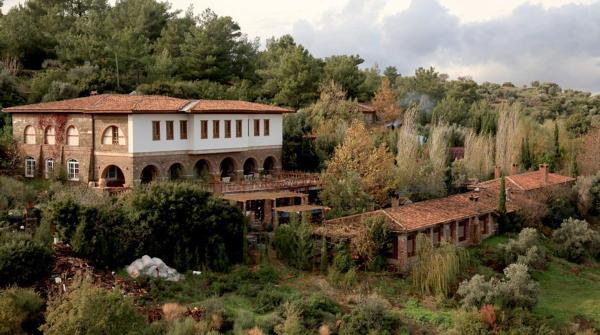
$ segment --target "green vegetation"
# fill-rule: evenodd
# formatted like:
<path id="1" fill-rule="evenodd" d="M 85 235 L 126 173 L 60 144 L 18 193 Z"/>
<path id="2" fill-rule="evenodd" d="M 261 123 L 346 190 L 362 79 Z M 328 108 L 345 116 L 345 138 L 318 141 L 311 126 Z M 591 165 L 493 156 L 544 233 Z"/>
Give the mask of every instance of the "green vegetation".
<path id="1" fill-rule="evenodd" d="M 538 272 L 534 273 L 533 277 L 539 284 L 538 302 L 533 309 L 533 313 L 538 316 L 554 325 L 562 325 L 576 317 L 580 316 L 594 321 L 596 325 L 600 324 L 600 307 L 597 303 L 600 298 L 600 271 L 597 266 L 591 267 L 582 267 L 559 258 L 553 257 L 546 270 L 542 272 Z"/>

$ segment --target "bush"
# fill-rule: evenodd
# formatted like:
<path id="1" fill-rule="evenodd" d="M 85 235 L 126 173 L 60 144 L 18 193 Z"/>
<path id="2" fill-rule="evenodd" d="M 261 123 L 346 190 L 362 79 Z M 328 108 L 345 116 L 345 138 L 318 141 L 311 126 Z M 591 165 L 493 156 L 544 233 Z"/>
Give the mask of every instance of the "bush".
<path id="1" fill-rule="evenodd" d="M 460 301 L 463 307 L 472 308 L 479 308 L 486 304 L 492 304 L 496 298 L 496 288 L 497 284 L 494 278 L 488 282 L 483 275 L 477 274 L 470 279 L 463 281 L 458 287 L 457 294 L 462 297 Z"/>
<path id="2" fill-rule="evenodd" d="M 43 320 L 42 310 L 45 302 L 32 290 L 14 287 L 0 292 L 0 334 L 5 335 L 29 334 L 34 333 Z"/>
<path id="3" fill-rule="evenodd" d="M 529 276 L 527 265 L 515 263 L 510 265 L 504 269 L 505 278 L 498 283 L 497 288 L 497 294 L 500 299 L 503 306 L 515 308 L 513 307 L 531 308 L 536 304 L 537 298 L 538 284 Z"/>
<path id="4" fill-rule="evenodd" d="M 46 313 L 46 323 L 41 327 L 45 334 L 139 334 L 148 328 L 142 315 L 137 312 L 133 304 L 118 291 L 109 291 L 94 286 L 85 280 L 80 286 L 75 288 L 63 299 L 51 302 Z"/>
<path id="5" fill-rule="evenodd" d="M 206 267 L 219 271 L 227 270 L 230 265 L 242 261 L 243 231 L 244 217 L 240 210 L 221 199 L 214 198 L 202 190 L 199 186 L 187 183 L 156 183 L 147 188 L 139 188 L 124 197 L 117 203 L 102 201 L 95 203 L 80 203 L 68 197 L 64 199 L 51 202 L 44 214 L 44 220 L 51 224 L 55 224 L 61 237 L 72 244 L 76 252 L 91 259 L 96 265 L 114 267 L 122 266 L 145 254 L 160 258 L 167 264 L 181 271 Z"/>
<path id="6" fill-rule="evenodd" d="M 365 260 L 367 269 L 373 271 L 380 271 L 386 266 L 385 257 L 385 253 L 390 247 L 392 236 L 385 222 L 385 218 L 382 216 L 377 216 L 368 218 L 362 221 L 363 228 L 357 239 L 353 239 L 354 249 L 358 251 L 359 256 Z"/>
<path id="7" fill-rule="evenodd" d="M 460 311 L 457 315 L 454 321 L 454 328 L 448 333 L 454 335 L 484 335 L 489 334 L 488 328 L 484 322 L 479 317 L 478 313 L 474 312 Z"/>
<path id="8" fill-rule="evenodd" d="M 562 222 L 561 227 L 554 232 L 552 238 L 555 243 L 556 243 L 559 254 L 564 257 L 573 262 L 580 262 L 586 257 L 597 257 L 600 251 L 600 238 L 597 232 L 589 227 L 589 224 L 585 221 L 570 218 Z"/>
<path id="9" fill-rule="evenodd" d="M 273 244 L 279 258 L 283 260 L 290 265 L 301 270 L 305 270 L 310 269 L 312 257 L 314 253 L 314 243 L 312 237 L 312 228 L 309 223 L 305 222 L 300 223 L 293 219 L 288 225 L 279 225 L 275 230 Z"/>
<path id="10" fill-rule="evenodd" d="M 333 266 L 337 271 L 342 272 L 346 272 L 350 270 L 350 269 L 354 267 L 354 262 L 349 252 L 346 244 L 340 241 L 335 247 L 335 251 L 333 259 Z"/>
<path id="11" fill-rule="evenodd" d="M 285 296 L 281 293 L 271 288 L 266 288 L 261 291 L 257 294 L 256 301 L 256 309 L 255 309 L 257 313 L 265 313 L 273 310 L 279 306 L 283 301 Z"/>
<path id="12" fill-rule="evenodd" d="M 49 273 L 52 263 L 52 250 L 42 243 L 34 240 L 30 235 L 23 233 L 4 232 L 0 234 L 0 285 L 3 286 L 10 284 L 27 285 L 32 284 L 41 279 Z"/>
<path id="13" fill-rule="evenodd" d="M 389 307 L 383 299 L 374 296 L 367 298 L 356 306 L 353 311 L 342 318 L 342 323 L 339 330 L 339 335 L 368 334 L 374 333 L 379 334 L 391 334 L 400 326 L 400 320 L 389 312 Z"/>
<path id="14" fill-rule="evenodd" d="M 540 269 L 545 266 L 545 256 L 538 244 L 538 233 L 536 229 L 532 228 L 523 228 L 516 239 L 511 239 L 505 244 L 499 245 L 499 249 L 503 257 L 503 266 L 516 262 L 524 264 L 534 268 Z"/>
<path id="15" fill-rule="evenodd" d="M 72 198 L 54 200 L 49 203 L 44 212 L 43 219 L 48 224 L 55 227 L 59 237 L 66 241 L 70 241 L 79 223 L 79 217 L 80 207 L 79 203 Z"/>

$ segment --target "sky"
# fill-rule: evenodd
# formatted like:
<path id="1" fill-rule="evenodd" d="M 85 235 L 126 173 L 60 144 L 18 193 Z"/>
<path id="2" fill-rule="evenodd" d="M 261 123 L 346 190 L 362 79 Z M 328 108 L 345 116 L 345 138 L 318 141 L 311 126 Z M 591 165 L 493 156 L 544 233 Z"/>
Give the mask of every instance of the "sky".
<path id="1" fill-rule="evenodd" d="M 193 4 L 196 14 L 209 7 L 218 14 L 232 16 L 250 38 L 258 37 L 264 42 L 266 38 L 289 34 L 318 58 L 338 54 L 359 54 L 365 61 L 365 66 L 377 65 L 382 70 L 387 66 L 396 66 L 401 74 L 411 75 L 417 67 L 432 66 L 451 77 L 467 76 L 479 81 L 503 82 L 510 81 L 519 85 L 528 84 L 534 80 L 555 82 L 565 87 L 600 93 L 600 1 L 579 0 L 303 0 L 171 0 L 173 9 L 186 9 Z M 20 0 L 5 0 L 4 12 Z"/>

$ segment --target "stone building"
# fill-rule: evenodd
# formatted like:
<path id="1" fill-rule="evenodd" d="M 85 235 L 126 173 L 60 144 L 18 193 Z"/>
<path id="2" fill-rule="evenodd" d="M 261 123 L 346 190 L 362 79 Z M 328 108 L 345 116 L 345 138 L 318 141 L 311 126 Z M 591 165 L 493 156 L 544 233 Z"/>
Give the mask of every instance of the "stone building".
<path id="1" fill-rule="evenodd" d="M 21 150 L 24 177 L 48 177 L 63 172 L 68 180 L 93 183 L 97 185 L 118 187 L 158 180 L 199 177 L 223 181 L 250 179 L 260 174 L 277 173 L 281 168 L 282 131 L 283 115 L 291 110 L 269 105 L 241 101 L 219 100 L 194 100 L 157 96 L 103 94 L 80 98 L 5 108 L 4 112 L 12 114 L 13 134 Z"/>
<path id="2" fill-rule="evenodd" d="M 440 244 L 443 240 L 462 246 L 474 245 L 498 232 L 497 211 L 499 201 L 500 179 L 496 178 L 478 184 L 471 192 L 399 206 L 397 202 L 390 208 L 365 213 L 326 221 L 321 227 L 317 228 L 317 234 L 339 239 L 353 239 L 361 232 L 363 219 L 379 215 L 385 219 L 387 226 L 394 235 L 391 249 L 386 256 L 389 263 L 397 265 L 400 269 L 407 270 L 416 259 L 416 236 L 420 233 L 430 236 L 434 244 Z M 548 166 L 543 164 L 539 170 L 506 176 L 505 180 L 507 199 L 507 212 L 513 212 L 524 206 L 528 199 L 534 199 L 537 194 L 554 188 L 567 187 L 573 184 L 574 178 L 548 172 Z"/>

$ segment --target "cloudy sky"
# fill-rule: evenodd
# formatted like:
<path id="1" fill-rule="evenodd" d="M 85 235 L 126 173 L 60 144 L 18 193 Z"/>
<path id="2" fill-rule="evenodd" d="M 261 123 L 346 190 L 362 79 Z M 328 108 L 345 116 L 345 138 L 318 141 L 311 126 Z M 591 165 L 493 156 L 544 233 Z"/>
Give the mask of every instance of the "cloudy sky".
<path id="1" fill-rule="evenodd" d="M 315 55 L 321 57 L 336 54 L 360 54 L 368 65 L 378 64 L 380 68 L 394 64 L 402 74 L 411 74 L 417 66 L 433 66 L 452 77 L 469 76 L 478 81 L 511 82 L 525 84 L 535 80 L 558 82 L 561 86 L 600 92 L 600 1 L 579 0 L 337 0 L 172 0 L 173 8 L 184 9 L 193 4 L 196 13 L 207 7 L 222 15 L 232 16 L 250 37 L 260 37 L 262 41 L 269 37 L 289 33 Z M 5 0 L 5 10 L 19 0 Z"/>

